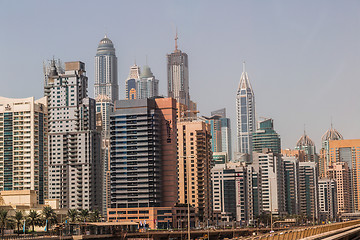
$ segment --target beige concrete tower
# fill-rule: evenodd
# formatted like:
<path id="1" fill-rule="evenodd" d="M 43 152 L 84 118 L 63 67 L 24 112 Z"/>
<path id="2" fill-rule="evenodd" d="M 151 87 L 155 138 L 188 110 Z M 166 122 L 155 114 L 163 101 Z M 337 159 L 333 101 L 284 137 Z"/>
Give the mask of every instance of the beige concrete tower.
<path id="1" fill-rule="evenodd" d="M 212 216 L 212 205 L 211 178 L 210 173 L 212 165 L 211 138 L 210 126 L 202 120 L 194 118 L 194 120 L 180 121 L 178 123 L 178 168 L 179 190 L 179 203 L 185 204 L 190 203 L 196 210 L 199 217 L 199 221 L 206 224 L 207 220 L 211 220 Z"/>

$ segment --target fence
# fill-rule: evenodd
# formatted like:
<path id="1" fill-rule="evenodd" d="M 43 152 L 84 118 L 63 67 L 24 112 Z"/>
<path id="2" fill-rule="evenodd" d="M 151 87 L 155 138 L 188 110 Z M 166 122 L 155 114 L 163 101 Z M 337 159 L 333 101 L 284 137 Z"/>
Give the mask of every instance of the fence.
<path id="1" fill-rule="evenodd" d="M 263 235 L 254 237 L 247 238 L 247 239 L 258 240 L 295 240 L 313 236 L 324 233 L 349 227 L 353 226 L 358 225 L 360 224 L 360 220 L 356 220 L 352 221 L 342 222 L 337 223 L 322 225 L 315 226 L 306 228 L 289 230 L 288 231 L 276 232 Z"/>

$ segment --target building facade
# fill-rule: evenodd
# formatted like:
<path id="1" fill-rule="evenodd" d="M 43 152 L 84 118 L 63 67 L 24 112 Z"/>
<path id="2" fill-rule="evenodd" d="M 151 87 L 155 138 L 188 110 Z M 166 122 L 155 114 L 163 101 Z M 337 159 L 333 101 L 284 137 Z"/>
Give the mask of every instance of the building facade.
<path id="1" fill-rule="evenodd" d="M 295 150 L 300 150 L 304 152 L 304 159 L 299 159 L 301 162 L 302 160 L 305 162 L 318 162 L 318 154 L 317 156 L 315 145 L 308 135 L 307 136 L 304 130 L 304 133 L 297 142 L 296 147 L 295 145 Z"/>
<path id="2" fill-rule="evenodd" d="M 330 163 L 332 164 L 336 162 L 346 162 L 350 170 L 351 186 L 353 193 L 353 205 L 354 211 L 360 211 L 360 175 L 359 171 L 360 155 L 360 139 L 350 139 L 348 140 L 329 140 L 329 149 Z"/>
<path id="3" fill-rule="evenodd" d="M 101 209 L 102 185 L 102 170 L 100 144 L 100 133 L 96 131 L 96 123 L 95 100 L 88 97 L 87 92 L 88 82 L 88 78 L 86 77 L 85 64 L 81 62 L 67 62 L 65 65 L 65 73 L 61 74 L 57 73 L 56 68 L 47 76 L 48 80 L 46 87 L 48 100 L 48 132 L 48 148 L 49 194 L 49 199 L 60 199 L 60 208 L 83 209 Z"/>
<path id="4" fill-rule="evenodd" d="M 147 99 L 125 100 L 116 102 L 116 106 L 115 111 L 111 114 L 111 118 L 110 122 L 111 126 L 111 148 L 110 152 L 111 156 L 111 207 L 107 212 L 117 211 L 117 209 L 132 208 L 173 207 L 177 202 L 177 186 L 176 139 L 176 103 L 174 99 L 170 98 L 160 98 L 158 99 Z"/>
<path id="5" fill-rule="evenodd" d="M 111 40 L 105 36 L 100 42 L 98 46 L 95 58 L 95 83 L 94 87 L 95 97 L 96 98 L 100 95 L 104 95 L 108 96 L 111 100 L 113 102 L 119 99 L 118 75 L 117 70 L 117 59 L 114 46 Z"/>
<path id="6" fill-rule="evenodd" d="M 253 151 L 260 152 L 261 152 L 263 148 L 267 148 L 271 150 L 272 152 L 276 154 L 280 154 L 281 152 L 281 145 L 280 136 L 278 135 L 274 129 L 273 123 L 273 119 L 267 119 L 259 123 L 259 128 L 253 133 L 252 138 Z"/>
<path id="7" fill-rule="evenodd" d="M 301 215 L 305 215 L 309 220 L 314 221 L 318 220 L 318 212 L 319 214 L 318 207 L 318 173 L 317 164 L 314 162 L 299 162 L 299 184 L 298 182 L 299 189 L 299 211 Z"/>
<path id="8" fill-rule="evenodd" d="M 241 153 L 252 154 L 252 135 L 256 130 L 255 107 L 255 100 L 254 93 L 252 88 L 246 71 L 245 70 L 245 64 L 244 62 L 243 72 L 241 76 L 240 82 L 238 87 L 236 99 L 236 108 L 237 130 L 237 151 Z"/>
<path id="9" fill-rule="evenodd" d="M 353 187 L 351 179 L 351 170 L 347 162 L 336 162 L 329 166 L 327 176 L 331 179 L 336 180 L 337 196 L 337 217 L 343 213 L 352 213 L 354 210 L 354 196 Z"/>
<path id="10" fill-rule="evenodd" d="M 256 172 L 261 172 L 261 184 L 262 200 L 261 202 L 262 210 L 269 213 L 271 212 L 276 215 L 280 215 L 284 214 L 285 210 L 284 178 L 284 167 L 282 158 L 277 155 L 273 153 L 268 149 L 263 149 L 262 153 L 254 152 L 252 157 L 253 159 L 252 165 Z"/>
<path id="11" fill-rule="evenodd" d="M 178 133 L 178 178 L 179 182 L 178 199 L 179 203 L 184 204 L 191 204 L 195 209 L 201 223 L 206 225 L 208 220 L 212 222 L 212 202 L 211 179 L 212 155 L 211 148 L 211 140 L 210 126 L 202 120 L 194 118 L 193 120 L 179 121 L 177 125 Z"/>
<path id="12" fill-rule="evenodd" d="M 284 165 L 284 173 L 285 195 L 285 203 L 286 209 L 285 209 L 288 214 L 291 215 L 299 214 L 300 210 L 299 209 L 299 197 L 300 199 L 299 192 L 299 162 L 298 158 L 294 157 L 283 157 Z"/>
<path id="13" fill-rule="evenodd" d="M 151 71 L 150 67 L 146 65 L 143 68 L 142 73 L 141 71 L 140 79 L 136 81 L 136 85 L 137 99 L 140 99 L 151 98 L 159 96 L 159 80 L 157 80 Z"/>
<path id="14" fill-rule="evenodd" d="M 15 99 L 0 97 L 0 187 L 0 191 L 33 190 L 36 194 L 36 202 L 39 204 L 44 204 L 44 199 L 48 199 L 48 154 L 47 140 L 48 138 L 48 118 L 47 99 L 45 97 L 35 101 L 33 97 L 21 99 Z"/>
<path id="15" fill-rule="evenodd" d="M 101 160 L 103 168 L 102 176 L 103 184 L 102 182 L 103 188 L 102 186 L 103 191 L 102 196 L 102 215 L 106 218 L 107 209 L 110 205 L 110 115 L 114 109 L 114 104 L 108 96 L 104 95 L 99 95 L 96 99 L 96 111 L 97 117 L 100 117 L 102 119 L 97 120 L 97 123 L 100 123 L 100 128 L 97 132 L 101 132 Z"/>
<path id="16" fill-rule="evenodd" d="M 168 97 L 174 98 L 178 102 L 187 106 L 190 108 L 190 104 L 189 83 L 188 57 L 187 54 L 178 49 L 177 42 L 178 38 L 176 34 L 175 41 L 175 48 L 174 52 L 167 55 L 167 74 L 168 80 L 167 84 L 168 90 Z"/>
<path id="17" fill-rule="evenodd" d="M 141 74 L 140 68 L 138 65 L 134 64 L 130 69 L 129 75 L 125 82 L 125 99 L 129 100 L 136 99 L 137 99 L 137 82 L 140 78 L 140 74 Z"/>
<path id="18" fill-rule="evenodd" d="M 324 222 L 335 221 L 337 218 L 337 214 L 338 210 L 337 205 L 337 190 L 336 181 L 331 179 L 323 178 L 319 180 L 318 185 L 319 210 L 319 215 L 320 221 Z"/>
<path id="19" fill-rule="evenodd" d="M 343 136 L 335 129 L 333 127 L 331 123 L 331 128 L 325 132 L 321 139 L 322 141 L 322 147 L 320 151 L 319 162 L 319 174 L 320 178 L 326 178 L 327 176 L 327 172 L 331 164 L 330 161 L 329 141 L 332 140 L 343 140 Z"/>

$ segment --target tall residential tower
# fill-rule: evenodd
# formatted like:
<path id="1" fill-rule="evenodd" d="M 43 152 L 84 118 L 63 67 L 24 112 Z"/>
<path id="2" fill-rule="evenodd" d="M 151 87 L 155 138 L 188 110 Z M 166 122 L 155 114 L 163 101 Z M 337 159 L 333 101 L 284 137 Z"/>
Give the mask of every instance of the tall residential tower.
<path id="1" fill-rule="evenodd" d="M 243 65 L 243 71 L 238 88 L 236 100 L 237 127 L 237 151 L 243 153 L 252 154 L 252 135 L 256 130 L 255 107 L 255 100 L 254 93 L 252 88 L 246 71 L 245 70 L 245 62 Z"/>
<path id="2" fill-rule="evenodd" d="M 119 99 L 119 91 L 117 75 L 117 58 L 115 54 L 115 49 L 113 44 L 111 40 L 105 36 L 100 42 L 98 46 L 97 51 L 95 58 L 95 86 L 94 84 L 95 92 L 95 98 L 97 98 L 100 94 L 108 96 L 112 102 Z"/>
<path id="3" fill-rule="evenodd" d="M 168 87 L 168 96 L 176 99 L 180 103 L 186 105 L 190 107 L 189 83 L 188 60 L 188 55 L 180 50 L 178 49 L 177 40 L 178 38 L 176 33 L 175 42 L 175 49 L 173 53 L 167 55 L 167 65 Z"/>

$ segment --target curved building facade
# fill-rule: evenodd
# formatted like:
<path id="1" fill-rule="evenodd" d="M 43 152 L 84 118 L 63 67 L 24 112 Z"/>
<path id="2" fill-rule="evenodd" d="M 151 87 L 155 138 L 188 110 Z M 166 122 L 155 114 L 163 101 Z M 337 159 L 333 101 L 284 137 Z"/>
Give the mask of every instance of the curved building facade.
<path id="1" fill-rule="evenodd" d="M 111 40 L 105 36 L 100 42 L 98 46 L 97 51 L 95 58 L 95 83 L 94 87 L 95 93 L 95 99 L 100 95 L 104 95 L 108 96 L 111 100 L 113 102 L 119 99 L 119 92 L 117 72 L 117 59 L 114 46 Z"/>

